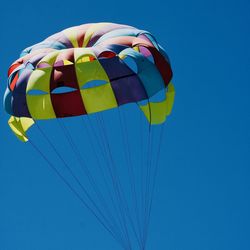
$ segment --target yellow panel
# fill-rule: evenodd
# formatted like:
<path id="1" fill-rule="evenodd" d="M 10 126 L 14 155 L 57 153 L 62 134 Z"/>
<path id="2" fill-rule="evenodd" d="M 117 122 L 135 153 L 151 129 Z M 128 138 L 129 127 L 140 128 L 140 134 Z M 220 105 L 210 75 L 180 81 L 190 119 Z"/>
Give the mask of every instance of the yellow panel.
<path id="1" fill-rule="evenodd" d="M 77 36 L 77 29 L 76 27 L 73 27 L 63 30 L 63 32 L 67 38 L 71 41 L 72 45 L 76 48 L 78 47 Z"/>
<path id="2" fill-rule="evenodd" d="M 96 58 L 95 54 L 91 49 L 87 48 L 75 48 L 74 51 L 74 55 L 75 61 L 76 63 L 80 63 L 82 61 L 81 58 L 87 56 L 87 55 L 91 55 Z"/>
<path id="3" fill-rule="evenodd" d="M 117 107 L 117 102 L 110 84 L 111 83 L 107 83 L 107 84 L 92 88 L 86 89 L 81 90 L 81 93 L 85 107 L 87 113 L 93 113 L 110 109 Z"/>
<path id="4" fill-rule="evenodd" d="M 41 64 L 42 63 L 46 63 L 50 65 L 51 66 L 53 66 L 54 62 L 55 62 L 57 57 L 60 52 L 59 50 L 57 51 L 55 51 L 51 52 L 41 59 L 37 65 Z"/>
<path id="5" fill-rule="evenodd" d="M 73 63 L 67 60 L 63 60 L 64 65 L 72 65 Z"/>
<path id="6" fill-rule="evenodd" d="M 25 132 L 34 124 L 34 120 L 32 118 L 24 117 L 20 117 L 20 119 L 19 119 L 21 124 L 24 131 Z"/>
<path id="7" fill-rule="evenodd" d="M 139 47 L 140 46 L 134 46 L 133 49 L 138 52 L 140 52 Z"/>
<path id="8" fill-rule="evenodd" d="M 149 102 L 149 103 L 145 105 L 141 105 L 140 107 L 146 117 L 151 124 L 159 124 L 164 123 L 166 119 L 171 113 L 174 101 L 175 93 L 174 86 L 171 82 L 168 86 L 168 90 L 166 93 L 166 99 L 161 102 Z"/>
<path id="9" fill-rule="evenodd" d="M 27 103 L 29 111 L 33 119 L 48 119 L 55 118 L 56 116 L 54 112 L 54 111 L 50 97 L 50 94 L 46 94 L 42 95 L 26 95 Z"/>
<path id="10" fill-rule="evenodd" d="M 30 76 L 27 84 L 26 93 L 27 93 L 31 90 L 40 90 L 49 93 L 50 91 L 50 80 L 52 69 L 52 68 L 48 67 L 50 68 L 39 68 L 34 70 Z"/>
<path id="11" fill-rule="evenodd" d="M 90 60 L 89 56 L 83 56 L 82 58 L 81 56 L 80 62 L 86 62 L 90 61 Z"/>
<path id="12" fill-rule="evenodd" d="M 140 106 L 141 109 L 144 113 L 146 117 L 151 124 L 159 124 L 163 123 L 166 119 L 166 100 L 162 101 L 164 102 L 155 103 L 151 102 L 150 103 L 146 105 Z"/>
<path id="13" fill-rule="evenodd" d="M 93 80 L 103 80 L 109 82 L 109 79 L 105 71 L 101 65 L 98 60 L 93 60 L 95 61 L 91 61 L 82 63 L 76 63 L 75 65 L 76 73 L 80 89 L 85 84 L 90 81 Z"/>
<path id="14" fill-rule="evenodd" d="M 26 133 L 26 132 L 34 123 L 33 119 L 24 117 L 19 118 L 17 117 L 11 116 L 8 122 L 9 125 L 13 132 L 21 141 L 25 142 L 29 141 L 28 140 Z"/>
<path id="15" fill-rule="evenodd" d="M 97 31 L 103 27 L 108 25 L 110 23 L 97 23 L 92 25 L 91 25 L 89 29 L 86 32 L 85 37 L 84 35 L 83 47 L 86 47 L 93 34 Z"/>
<path id="16" fill-rule="evenodd" d="M 170 82 L 168 86 L 168 90 L 166 94 L 166 114 L 167 116 L 171 114 L 174 102 L 175 96 L 175 92 L 174 85 Z"/>

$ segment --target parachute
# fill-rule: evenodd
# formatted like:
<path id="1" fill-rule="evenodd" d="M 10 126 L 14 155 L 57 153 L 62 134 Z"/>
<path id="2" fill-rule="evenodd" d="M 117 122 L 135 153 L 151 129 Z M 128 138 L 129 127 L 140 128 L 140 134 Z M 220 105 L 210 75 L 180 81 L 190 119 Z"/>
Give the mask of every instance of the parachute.
<path id="1" fill-rule="evenodd" d="M 66 29 L 47 38 L 43 41 L 23 50 L 20 56 L 10 67 L 8 73 L 8 82 L 4 98 L 4 108 L 10 116 L 9 125 L 13 132 L 21 141 L 29 143 L 41 156 L 81 202 L 124 249 L 145 249 L 148 235 L 149 222 L 161 147 L 166 118 L 170 115 L 173 106 L 175 93 L 174 87 L 171 82 L 172 72 L 169 59 L 165 51 L 158 43 L 151 33 L 126 25 L 110 23 L 92 23 L 73 27 Z M 68 149 L 67 154 L 61 146 L 67 144 Z M 39 135 L 47 146 L 40 145 Z M 50 147 L 50 152 L 45 152 L 46 147 Z"/>

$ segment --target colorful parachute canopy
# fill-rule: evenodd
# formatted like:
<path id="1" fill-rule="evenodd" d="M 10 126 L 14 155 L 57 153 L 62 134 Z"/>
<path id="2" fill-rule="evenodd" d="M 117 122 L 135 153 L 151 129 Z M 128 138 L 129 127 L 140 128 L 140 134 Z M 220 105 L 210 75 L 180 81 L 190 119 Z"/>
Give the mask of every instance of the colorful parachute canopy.
<path id="1" fill-rule="evenodd" d="M 113 237 L 124 250 L 133 249 L 145 250 L 147 241 L 150 216 L 163 137 L 163 133 L 166 117 L 171 113 L 175 94 L 174 87 L 171 82 L 172 72 L 167 54 L 150 33 L 130 26 L 110 23 L 98 23 L 94 24 L 86 24 L 70 28 L 49 37 L 43 41 L 24 50 L 19 57 L 10 67 L 8 73 L 8 83 L 4 98 L 5 111 L 10 114 L 9 125 L 12 130 L 21 141 L 28 142 L 34 149 L 47 163 L 52 170 Z M 50 130 L 44 130 L 37 120 L 69 117 L 73 119 L 58 119 L 43 124 L 50 125 Z M 29 140 L 26 132 L 35 123 L 34 135 Z M 131 103 L 136 105 L 125 105 Z M 160 126 L 151 126 L 155 124 Z"/>
<path id="2" fill-rule="evenodd" d="M 19 58 L 10 67 L 8 73 L 8 85 L 5 93 L 4 102 L 5 110 L 14 117 L 24 117 L 36 120 L 85 115 L 111 109 L 129 103 L 137 103 L 151 124 L 159 124 L 165 122 L 166 116 L 170 114 L 174 99 L 174 89 L 171 83 L 172 73 L 169 60 L 165 52 L 150 33 L 130 26 L 110 23 L 97 23 L 93 24 L 86 24 L 66 29 L 49 37 L 41 42 L 23 50 Z M 161 92 L 165 93 L 160 99 L 154 98 Z"/>

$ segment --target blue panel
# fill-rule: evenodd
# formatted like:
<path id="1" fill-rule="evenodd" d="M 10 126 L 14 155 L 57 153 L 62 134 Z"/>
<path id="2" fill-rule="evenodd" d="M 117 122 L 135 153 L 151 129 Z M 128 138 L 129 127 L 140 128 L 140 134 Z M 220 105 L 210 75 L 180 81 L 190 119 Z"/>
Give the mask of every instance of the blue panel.
<path id="1" fill-rule="evenodd" d="M 140 80 L 137 75 L 132 75 L 134 76 L 131 76 L 112 81 L 111 80 L 111 85 L 113 89 L 118 105 L 120 105 L 133 102 L 137 102 L 148 98 L 145 90 Z"/>
<path id="2" fill-rule="evenodd" d="M 134 72 L 125 64 L 123 62 L 120 58 L 116 56 L 116 57 L 105 59 L 99 59 L 99 61 L 106 72 L 108 76 L 111 81 L 115 79 L 117 79 L 121 77 L 125 77 L 125 76 L 134 74 Z"/>

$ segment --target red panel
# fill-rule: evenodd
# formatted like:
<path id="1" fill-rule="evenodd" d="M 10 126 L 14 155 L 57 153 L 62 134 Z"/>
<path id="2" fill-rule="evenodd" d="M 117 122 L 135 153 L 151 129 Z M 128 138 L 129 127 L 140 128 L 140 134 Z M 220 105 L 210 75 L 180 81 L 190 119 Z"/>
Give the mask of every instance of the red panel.
<path id="1" fill-rule="evenodd" d="M 12 64 L 8 70 L 8 78 L 14 70 L 22 64 L 23 63 L 17 63 L 19 62 Z"/>
<path id="2" fill-rule="evenodd" d="M 163 78 L 166 85 L 167 86 L 171 80 L 172 78 L 172 72 L 171 68 L 169 64 L 164 57 L 156 48 L 152 47 L 148 47 L 148 48 L 151 52 L 153 56 L 155 61 L 155 65 L 156 65 L 158 69 L 161 74 L 162 78 Z"/>
<path id="3" fill-rule="evenodd" d="M 111 58 L 117 56 L 115 55 L 117 54 L 112 51 L 104 51 L 100 53 L 98 57 L 101 58 Z"/>
<path id="4" fill-rule="evenodd" d="M 55 113 L 57 117 L 64 117 L 77 116 L 81 115 L 86 114 L 86 111 L 84 105 L 82 101 L 82 98 L 79 90 L 67 93 L 53 94 L 51 94 L 51 99 L 54 110 Z"/>
<path id="5" fill-rule="evenodd" d="M 18 79 L 18 74 L 17 72 L 11 83 L 10 84 L 10 89 L 13 91 L 15 87 L 16 83 Z"/>
<path id="6" fill-rule="evenodd" d="M 69 87 L 77 89 L 79 89 L 79 87 L 77 79 L 75 70 L 75 66 L 73 64 L 71 65 L 65 65 L 58 67 L 53 68 L 52 75 L 51 73 L 50 89 L 52 92 L 55 88 L 64 86 L 66 87 Z"/>

